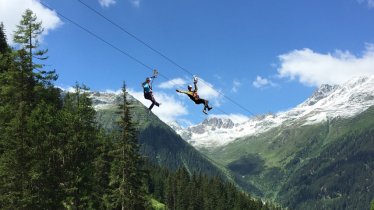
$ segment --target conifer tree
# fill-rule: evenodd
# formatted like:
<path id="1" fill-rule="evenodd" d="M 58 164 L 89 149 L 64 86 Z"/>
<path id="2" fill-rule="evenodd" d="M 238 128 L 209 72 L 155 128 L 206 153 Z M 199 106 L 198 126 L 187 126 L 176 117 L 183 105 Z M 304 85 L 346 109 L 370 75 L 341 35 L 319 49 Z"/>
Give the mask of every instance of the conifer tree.
<path id="1" fill-rule="evenodd" d="M 37 65 L 33 61 L 33 57 L 40 60 L 44 60 L 48 57 L 44 57 L 48 50 L 38 50 L 39 44 L 39 39 L 44 30 L 42 27 L 42 21 L 38 22 L 35 14 L 28 8 L 23 15 L 19 26 L 18 24 L 14 36 L 14 42 L 20 44 L 24 50 L 27 50 L 30 68 L 31 69 Z"/>
<path id="2" fill-rule="evenodd" d="M 31 136 L 27 131 L 27 126 L 28 118 L 32 108 L 35 104 L 27 97 L 30 90 L 26 88 L 27 78 L 23 72 L 24 68 L 28 63 L 24 56 L 24 51 L 19 51 L 14 57 L 10 67 L 4 72 L 2 72 L 0 77 L 2 85 L 0 88 L 1 100 L 1 105 L 0 110 L 1 114 L 0 118 L 2 132 L 1 137 L 1 145 L 3 152 L 0 161 L 0 186 L 2 186 L 0 190 L 0 202 L 7 208 L 21 209 L 30 208 L 32 203 L 30 178 L 31 164 L 30 159 L 32 158 L 30 152 L 33 146 Z"/>
<path id="3" fill-rule="evenodd" d="M 51 185 L 45 186 L 44 184 L 52 182 L 40 179 L 42 174 L 49 168 L 40 167 L 49 160 L 48 151 L 43 155 L 39 149 L 45 149 L 44 145 L 47 140 L 47 135 L 50 134 L 52 127 L 45 127 L 44 121 L 47 117 L 40 121 L 35 119 L 33 113 L 38 112 L 37 107 L 53 98 L 53 103 L 49 103 L 52 108 L 59 99 L 59 92 L 51 85 L 51 81 L 56 77 L 45 76 L 45 75 L 53 75 L 42 71 L 34 74 L 34 68 L 39 66 L 32 65 L 32 57 L 43 54 L 37 50 L 38 45 L 33 44 L 29 45 L 25 44 L 22 48 L 16 51 L 8 53 L 6 61 L 0 73 L 0 125 L 1 131 L 0 138 L 0 201 L 5 209 L 39 209 L 48 206 L 54 206 L 50 203 L 58 202 L 55 200 L 43 199 L 42 196 L 49 193 L 44 193 L 47 188 L 52 189 Z M 41 24 L 33 28 L 31 22 L 37 20 L 35 15 L 30 23 L 32 12 L 30 11 L 25 13 L 15 34 L 14 41 L 19 44 L 23 44 L 19 38 L 24 36 L 24 40 L 33 40 L 27 43 L 37 43 L 37 38 L 31 34 L 39 34 L 41 29 Z M 41 123 L 41 127 L 46 129 L 37 135 L 32 128 L 36 123 Z M 53 96 L 48 93 L 54 92 Z M 28 52 L 32 52 L 31 56 Z"/>
<path id="4" fill-rule="evenodd" d="M 108 195 L 110 191 L 108 188 L 110 180 L 109 179 L 110 169 L 111 163 L 113 159 L 108 153 L 113 150 L 113 146 L 112 141 L 113 137 L 111 133 L 107 133 L 101 129 L 99 133 L 98 144 L 96 148 L 96 152 L 95 159 L 93 164 L 94 170 L 93 175 L 94 179 L 93 192 L 93 206 L 98 209 L 108 209 L 105 207 L 109 206 L 109 202 Z"/>
<path id="5" fill-rule="evenodd" d="M 96 125 L 95 118 L 95 111 L 92 106 L 92 102 L 88 94 L 88 88 L 87 87 L 76 84 L 74 93 L 68 93 L 65 95 L 61 123 L 64 123 L 64 128 L 61 129 L 65 135 L 63 137 L 62 148 L 63 168 L 64 172 L 63 177 L 63 191 L 66 196 L 65 205 L 72 208 L 85 209 L 89 208 L 93 206 L 94 173 L 94 163 L 97 152 L 96 148 L 98 144 L 99 129 Z"/>
<path id="6" fill-rule="evenodd" d="M 65 197 L 61 188 L 60 184 L 63 183 L 62 177 L 63 171 L 61 167 L 63 163 L 59 152 L 62 148 L 60 143 L 60 132 L 62 129 L 62 124 L 59 120 L 59 111 L 57 107 L 52 104 L 47 104 L 46 102 L 42 101 L 33 109 L 27 123 L 27 129 L 31 136 L 31 141 L 32 149 L 30 152 L 30 160 L 31 164 L 30 169 L 30 183 L 32 187 L 31 194 L 32 192 L 32 203 L 33 209 L 62 209 L 62 202 Z"/>
<path id="7" fill-rule="evenodd" d="M 7 38 L 5 34 L 5 29 L 3 24 L 1 21 L 0 26 L 0 54 L 4 54 L 9 51 L 9 47 L 7 43 Z"/>
<path id="8" fill-rule="evenodd" d="M 176 209 L 187 209 L 190 201 L 189 202 L 189 198 L 188 194 L 189 190 L 190 178 L 188 172 L 185 167 L 179 168 L 176 174 L 177 178 L 176 187 L 177 194 L 176 195 L 177 202 L 176 205 Z"/>
<path id="9" fill-rule="evenodd" d="M 36 16 L 31 10 L 27 9 L 23 15 L 19 25 L 17 25 L 17 29 L 14 33 L 14 42 L 20 45 L 22 49 L 18 50 L 22 53 L 23 58 L 29 65 L 24 66 L 22 72 L 30 81 L 34 83 L 29 87 L 32 91 L 35 87 L 36 90 L 41 89 L 41 85 L 49 87 L 51 86 L 53 81 L 57 80 L 57 76 L 54 70 L 52 71 L 47 71 L 43 69 L 45 65 L 41 63 L 37 63 L 34 59 L 40 62 L 47 59 L 46 53 L 49 51 L 46 49 L 39 49 L 40 45 L 39 41 L 40 37 L 44 30 L 42 26 L 42 22 L 37 20 Z M 38 95 L 31 95 L 38 101 Z"/>
<path id="10" fill-rule="evenodd" d="M 176 187 L 175 178 L 173 174 L 171 174 L 167 177 L 165 185 L 165 204 L 167 205 L 169 209 L 176 209 Z"/>
<path id="11" fill-rule="evenodd" d="M 130 112 L 131 106 L 127 98 L 126 85 L 124 84 L 122 88 L 122 95 L 123 99 L 122 103 L 119 107 L 119 110 L 121 117 L 119 124 L 119 129 L 118 138 L 114 144 L 114 149 L 111 153 L 113 157 L 112 168 L 111 166 L 110 183 L 111 191 L 109 196 L 111 205 L 110 208 L 114 209 L 131 210 L 145 209 L 146 205 L 145 190 L 142 181 L 145 175 L 141 168 L 143 160 L 139 152 L 139 147 L 137 135 L 137 131 L 133 122 L 132 121 L 132 117 Z"/>

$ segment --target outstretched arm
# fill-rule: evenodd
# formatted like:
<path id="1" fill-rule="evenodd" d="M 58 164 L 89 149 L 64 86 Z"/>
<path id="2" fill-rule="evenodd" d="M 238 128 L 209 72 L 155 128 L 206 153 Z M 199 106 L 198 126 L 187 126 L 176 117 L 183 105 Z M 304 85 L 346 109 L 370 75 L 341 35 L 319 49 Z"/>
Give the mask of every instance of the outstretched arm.
<path id="1" fill-rule="evenodd" d="M 187 91 L 178 90 L 177 88 L 176 92 L 181 93 L 187 94 Z"/>

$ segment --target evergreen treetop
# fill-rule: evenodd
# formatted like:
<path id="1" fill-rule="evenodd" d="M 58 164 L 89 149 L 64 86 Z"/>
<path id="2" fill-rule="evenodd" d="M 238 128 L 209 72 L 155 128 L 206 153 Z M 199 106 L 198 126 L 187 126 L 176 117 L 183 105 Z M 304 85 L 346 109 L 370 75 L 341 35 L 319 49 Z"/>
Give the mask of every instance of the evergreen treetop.
<path id="1" fill-rule="evenodd" d="M 37 20 L 37 16 L 28 8 L 23 15 L 19 25 L 18 24 L 15 32 L 14 30 L 14 35 L 13 39 L 15 43 L 21 45 L 21 51 L 26 52 L 25 58 L 27 59 L 29 65 L 27 71 L 31 72 L 35 70 L 34 74 L 36 79 L 37 79 L 42 83 L 48 85 L 52 84 L 49 82 L 56 80 L 57 78 L 55 71 L 49 71 L 43 70 L 44 64 L 34 62 L 33 60 L 34 58 L 40 61 L 48 58 L 45 54 L 49 51 L 46 49 L 39 49 L 40 45 L 39 41 L 40 37 L 44 30 L 42 26 L 42 22 Z"/>
<path id="2" fill-rule="evenodd" d="M 1 21 L 0 26 L 0 53 L 3 54 L 4 54 L 9 51 L 9 47 L 7 43 L 7 38 L 5 34 L 5 29 L 3 24 Z"/>

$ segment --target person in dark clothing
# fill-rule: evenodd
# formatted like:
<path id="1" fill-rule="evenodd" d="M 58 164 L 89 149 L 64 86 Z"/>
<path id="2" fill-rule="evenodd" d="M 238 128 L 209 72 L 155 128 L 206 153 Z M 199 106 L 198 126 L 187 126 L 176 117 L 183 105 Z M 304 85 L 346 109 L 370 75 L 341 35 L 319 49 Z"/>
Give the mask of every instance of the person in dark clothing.
<path id="1" fill-rule="evenodd" d="M 146 77 L 146 81 L 142 83 L 142 85 L 144 93 L 144 98 L 149 100 L 153 102 L 152 103 L 148 109 L 149 109 L 150 112 L 154 106 L 155 105 L 159 107 L 161 104 L 156 101 L 153 95 L 152 88 L 152 83 L 151 85 L 152 78 L 148 77 L 147 79 Z"/>
<path id="2" fill-rule="evenodd" d="M 191 100 L 195 102 L 195 104 L 204 104 L 204 106 L 203 113 L 207 114 L 207 112 L 206 110 L 210 111 L 212 108 L 213 107 L 209 106 L 209 101 L 201 98 L 199 96 L 197 93 L 198 88 L 197 87 L 197 80 L 195 80 L 194 83 L 194 90 L 192 90 L 192 86 L 190 85 L 188 85 L 188 91 L 176 90 L 179 93 L 183 93 L 187 95 Z"/>

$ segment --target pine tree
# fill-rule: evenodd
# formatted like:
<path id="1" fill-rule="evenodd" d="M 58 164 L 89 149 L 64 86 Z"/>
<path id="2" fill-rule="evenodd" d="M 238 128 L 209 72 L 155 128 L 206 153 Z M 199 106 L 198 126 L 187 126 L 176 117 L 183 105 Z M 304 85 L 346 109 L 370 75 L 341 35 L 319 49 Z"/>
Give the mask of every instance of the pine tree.
<path id="1" fill-rule="evenodd" d="M 63 136 L 61 136 L 63 167 L 64 172 L 63 177 L 63 190 L 66 197 L 64 204 L 70 208 L 86 209 L 93 206 L 94 186 L 94 164 L 97 153 L 96 147 L 98 146 L 99 131 L 95 121 L 95 110 L 93 109 L 91 100 L 87 92 L 88 88 L 77 84 L 75 87 L 75 93 L 66 93 L 64 100 L 64 105 L 62 114 L 61 123 L 64 125 L 62 129 Z"/>
<path id="2" fill-rule="evenodd" d="M 176 185 L 176 195 L 175 195 L 177 200 L 176 205 L 176 209 L 187 209 L 190 202 L 189 199 L 188 193 L 189 191 L 190 177 L 186 168 L 184 167 L 181 168 L 177 170 L 176 177 L 177 180 Z"/>
<path id="3" fill-rule="evenodd" d="M 54 103 L 59 100 L 58 93 L 51 85 L 51 80 L 55 79 L 54 75 L 43 71 L 34 72 L 34 68 L 39 67 L 36 65 L 32 65 L 32 57 L 44 54 L 37 50 L 38 45 L 33 44 L 29 45 L 25 44 L 21 49 L 13 52 L 9 52 L 5 63 L 0 72 L 0 127 L 1 131 L 0 138 L 0 187 L 0 202 L 4 208 L 15 209 L 36 209 L 50 201 L 38 199 L 38 193 L 42 192 L 40 185 L 41 184 L 34 180 L 39 180 L 40 169 L 38 161 L 40 157 L 36 155 L 38 148 L 42 148 L 43 142 L 37 141 L 31 128 L 36 121 L 31 116 L 34 111 L 42 102 L 51 102 L 48 100 L 53 98 Z M 30 43 L 35 43 L 37 39 L 32 34 L 39 34 L 42 29 L 40 23 L 37 28 L 32 26 L 31 22 L 36 20 L 36 16 L 30 19 L 32 12 L 30 11 L 25 13 L 15 34 L 15 42 L 20 43 L 22 37 Z M 39 136 L 43 140 L 47 138 Z M 54 95 L 50 95 L 53 91 Z"/>
<path id="4" fill-rule="evenodd" d="M 167 177 L 165 184 L 165 204 L 169 207 L 167 208 L 173 210 L 176 209 L 176 188 L 175 175 L 171 174 Z"/>
<path id="5" fill-rule="evenodd" d="M 0 24 L 0 54 L 4 54 L 10 50 L 8 45 L 7 42 L 7 38 L 6 38 L 4 26 L 2 22 Z"/>
<path id="6" fill-rule="evenodd" d="M 114 147 L 115 149 L 111 152 L 113 159 L 110 177 L 110 183 L 111 191 L 109 196 L 111 201 L 111 206 L 109 207 L 113 209 L 132 210 L 145 209 L 146 205 L 145 190 L 142 181 L 145 175 L 141 168 L 143 160 L 139 152 L 139 147 L 136 128 L 132 121 L 132 117 L 130 113 L 131 106 L 127 99 L 126 87 L 124 83 L 122 90 L 123 101 L 119 107 L 119 111 L 121 115 L 121 119 L 119 123 L 119 132 L 118 139 L 115 143 Z"/>
<path id="7" fill-rule="evenodd" d="M 61 151 L 60 137 L 58 131 L 62 131 L 62 125 L 59 120 L 59 110 L 52 104 L 48 104 L 42 100 L 31 113 L 27 123 L 27 129 L 31 136 L 31 142 L 32 148 L 30 152 L 31 161 L 30 172 L 30 183 L 32 187 L 31 193 L 32 195 L 32 203 L 33 209 L 63 209 L 62 202 L 65 197 L 61 188 L 63 170 L 62 169 L 62 160 L 59 151 Z"/>
<path id="8" fill-rule="evenodd" d="M 42 26 L 42 22 L 37 20 L 36 16 L 31 10 L 27 9 L 23 15 L 19 25 L 17 25 L 17 29 L 14 34 L 14 42 L 21 45 L 21 49 L 24 59 L 28 61 L 28 66 L 24 67 L 24 71 L 26 75 L 29 75 L 42 85 L 46 86 L 50 86 L 52 81 L 55 81 L 57 78 L 55 71 L 47 71 L 42 68 L 46 65 L 39 63 L 35 62 L 34 59 L 41 61 L 45 60 L 48 58 L 45 54 L 49 51 L 46 49 L 39 49 L 40 46 L 39 39 L 44 30 Z M 37 88 L 41 86 L 40 85 L 35 87 Z"/>
<path id="9" fill-rule="evenodd" d="M 31 197 L 30 180 L 29 172 L 31 169 L 30 158 L 31 160 L 30 152 L 33 147 L 30 134 L 27 131 L 27 120 L 34 104 L 26 97 L 30 92 L 26 85 L 26 77 L 22 69 L 27 63 L 23 56 L 22 51 L 15 55 L 13 63 L 6 72 L 2 72 L 1 76 L 2 84 L 0 92 L 2 97 L 0 110 L 1 114 L 2 134 L 1 139 L 3 153 L 0 160 L 0 179 L 1 193 L 0 203 L 3 203 L 6 208 L 23 209 L 31 207 L 32 201 Z"/>
<path id="10" fill-rule="evenodd" d="M 93 206 L 97 209 L 106 209 L 107 206 L 111 206 L 108 204 L 111 201 L 107 199 L 110 192 L 108 188 L 110 182 L 109 178 L 111 163 L 113 159 L 108 153 L 113 150 L 112 138 L 111 134 L 107 134 L 104 130 L 100 130 L 98 141 L 98 145 L 96 148 L 96 153 L 94 163 L 93 162 L 94 171 L 93 178 L 94 176 L 93 201 Z"/>
<path id="11" fill-rule="evenodd" d="M 14 42 L 22 45 L 22 48 L 28 52 L 28 56 L 30 68 L 31 70 L 35 66 L 39 66 L 33 62 L 33 57 L 43 61 L 47 58 L 43 56 L 46 54 L 47 50 L 38 50 L 39 44 L 39 39 L 44 30 L 42 27 L 42 22 L 38 22 L 35 14 L 28 8 L 23 15 L 19 26 L 18 24 L 14 36 Z"/>

